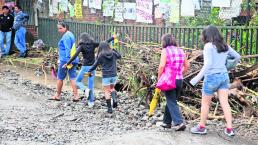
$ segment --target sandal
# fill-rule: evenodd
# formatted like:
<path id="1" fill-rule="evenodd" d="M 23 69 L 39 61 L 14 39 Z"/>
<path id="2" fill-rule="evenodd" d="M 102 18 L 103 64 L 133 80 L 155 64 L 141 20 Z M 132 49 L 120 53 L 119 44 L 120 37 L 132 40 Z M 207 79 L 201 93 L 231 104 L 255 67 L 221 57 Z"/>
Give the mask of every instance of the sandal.
<path id="1" fill-rule="evenodd" d="M 177 126 L 175 131 L 184 131 L 186 128 L 185 124 L 181 123 L 181 124 Z"/>
<path id="2" fill-rule="evenodd" d="M 61 99 L 57 98 L 50 98 L 47 100 L 59 101 L 61 101 Z"/>
<path id="3" fill-rule="evenodd" d="M 79 102 L 81 100 L 79 99 L 72 99 L 72 102 Z"/>

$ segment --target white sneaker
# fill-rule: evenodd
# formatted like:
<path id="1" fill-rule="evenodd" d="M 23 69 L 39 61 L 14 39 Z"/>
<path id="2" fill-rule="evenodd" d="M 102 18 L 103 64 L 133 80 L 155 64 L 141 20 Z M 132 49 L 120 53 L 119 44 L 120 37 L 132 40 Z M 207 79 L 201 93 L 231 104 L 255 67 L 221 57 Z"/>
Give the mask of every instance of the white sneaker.
<path id="1" fill-rule="evenodd" d="M 93 108 L 94 104 L 94 102 L 90 102 L 89 100 L 88 104 L 89 108 Z"/>
<path id="2" fill-rule="evenodd" d="M 90 89 L 86 88 L 84 92 L 86 100 L 87 99 L 88 99 L 90 91 Z"/>

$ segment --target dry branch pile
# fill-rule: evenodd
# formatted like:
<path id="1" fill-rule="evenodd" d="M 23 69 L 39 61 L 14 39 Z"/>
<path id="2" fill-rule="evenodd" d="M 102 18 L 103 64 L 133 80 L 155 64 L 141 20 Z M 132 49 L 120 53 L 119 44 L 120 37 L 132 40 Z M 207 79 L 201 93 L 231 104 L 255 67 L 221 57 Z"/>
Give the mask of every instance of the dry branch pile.
<path id="1" fill-rule="evenodd" d="M 157 79 L 157 69 L 159 64 L 160 58 L 161 47 L 159 44 L 151 43 L 137 43 L 130 41 L 125 42 L 121 42 L 121 47 L 117 49 L 123 54 L 123 59 L 119 60 L 118 66 L 119 78 L 119 83 L 122 87 L 121 90 L 129 90 L 133 93 L 140 88 L 153 86 Z M 258 101 L 258 64 L 256 63 L 250 64 L 243 61 L 237 66 L 237 68 L 230 72 L 231 85 L 230 92 L 230 97 L 229 102 L 232 108 L 232 111 L 235 116 L 241 115 L 250 117 L 252 116 L 257 117 L 258 115 L 257 107 Z M 200 70 L 203 65 L 202 51 L 200 50 L 184 48 L 191 66 L 188 72 L 185 76 L 183 93 L 179 104 L 183 110 L 185 117 L 191 119 L 196 119 L 199 115 L 201 103 L 201 93 L 202 83 L 199 83 L 197 86 L 193 87 L 189 84 L 190 79 L 194 77 Z M 58 53 L 54 49 L 50 49 L 46 55 L 43 61 L 43 67 L 47 68 L 52 67 L 57 68 Z M 212 103 L 210 118 L 222 118 L 223 113 L 218 100 L 216 96 Z M 244 56 L 242 60 L 257 57 L 257 55 L 252 56 Z"/>
<path id="2" fill-rule="evenodd" d="M 133 94 L 133 103 L 138 103 L 139 96 L 135 95 L 135 91 L 144 87 L 153 88 L 157 79 L 157 69 L 159 64 L 160 58 L 161 47 L 159 44 L 149 43 L 135 43 L 130 41 L 124 42 L 120 42 L 122 46 L 116 49 L 123 54 L 123 59 L 118 61 L 119 85 L 120 89 L 124 90 L 128 90 Z M 232 109 L 232 112 L 235 118 L 239 118 L 234 120 L 234 125 L 238 131 L 245 132 L 247 137 L 254 133 L 253 138 L 256 138 L 257 134 L 258 101 L 258 64 L 256 63 L 250 64 L 243 61 L 236 67 L 236 69 L 230 72 L 230 76 L 231 82 L 229 102 Z M 182 95 L 179 99 L 179 105 L 185 118 L 189 121 L 191 120 L 196 121 L 196 119 L 200 117 L 201 97 L 201 93 L 202 83 L 199 83 L 197 86 L 193 87 L 189 84 L 190 79 L 194 77 L 200 70 L 203 65 L 202 50 L 190 49 L 184 48 L 191 66 L 188 72 L 185 76 L 184 83 L 184 87 Z M 219 101 L 216 94 L 212 101 L 209 118 L 216 122 L 217 119 L 223 118 L 223 114 L 222 109 L 219 104 Z M 57 67 L 58 53 L 52 49 L 45 56 L 43 64 L 44 68 Z M 257 54 L 253 56 L 244 56 L 243 60 L 251 58 L 257 58 Z M 163 100 L 160 105 L 164 105 L 164 96 L 159 100 Z M 143 95 L 147 95 L 146 91 Z"/>
<path id="3" fill-rule="evenodd" d="M 128 42 L 121 42 L 123 49 L 119 49 L 123 54 L 123 59 L 119 61 L 119 77 L 124 89 L 128 89 L 132 91 L 135 91 L 144 86 L 148 87 L 155 84 L 157 74 L 157 70 L 159 63 L 161 48 L 160 44 L 146 43 L 135 43 L 130 41 Z M 229 102 L 232 108 L 233 116 L 237 116 L 241 115 L 251 117 L 258 117 L 257 105 L 258 103 L 258 64 L 249 64 L 242 61 L 234 70 L 230 72 L 230 76 L 231 84 Z M 199 115 L 201 103 L 201 93 L 202 83 L 200 83 L 194 87 L 189 84 L 190 79 L 194 77 L 200 70 L 203 65 L 202 50 L 197 50 L 184 48 L 191 66 L 188 72 L 185 76 L 183 94 L 180 100 L 179 106 L 180 105 L 186 118 L 191 119 L 196 119 Z M 212 103 L 211 112 L 209 116 L 211 118 L 223 118 L 223 114 L 217 98 L 218 98 L 216 93 Z M 245 59 L 250 58 L 254 58 L 258 56 L 256 55 L 252 56 L 243 56 Z"/>

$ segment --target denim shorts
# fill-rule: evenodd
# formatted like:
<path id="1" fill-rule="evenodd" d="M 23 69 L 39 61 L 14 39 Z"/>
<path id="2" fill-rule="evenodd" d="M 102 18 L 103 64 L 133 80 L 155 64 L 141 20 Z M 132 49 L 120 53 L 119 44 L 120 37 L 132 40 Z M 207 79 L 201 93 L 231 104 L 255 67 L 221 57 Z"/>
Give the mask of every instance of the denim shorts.
<path id="1" fill-rule="evenodd" d="M 117 77 L 109 77 L 107 78 L 102 78 L 102 85 L 104 86 L 115 85 L 117 80 Z"/>
<path id="2" fill-rule="evenodd" d="M 214 95 L 214 91 L 215 92 L 221 89 L 228 89 L 229 87 L 229 78 L 228 73 L 218 73 L 214 74 L 206 75 L 204 78 L 203 86 L 202 90 L 203 94 L 210 96 Z"/>
<path id="3" fill-rule="evenodd" d="M 61 60 L 58 67 L 58 71 L 57 78 L 59 80 L 64 80 L 67 74 L 68 73 L 70 80 L 75 80 L 76 76 L 76 69 L 78 64 L 73 64 L 73 67 L 71 69 L 63 68 L 61 67 L 67 62 L 62 62 Z"/>

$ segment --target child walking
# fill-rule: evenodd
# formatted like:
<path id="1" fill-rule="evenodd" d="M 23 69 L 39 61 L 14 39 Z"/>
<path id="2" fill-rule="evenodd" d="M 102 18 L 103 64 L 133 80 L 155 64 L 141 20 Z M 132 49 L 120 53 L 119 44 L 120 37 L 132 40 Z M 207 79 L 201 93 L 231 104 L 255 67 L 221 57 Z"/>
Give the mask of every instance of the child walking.
<path id="1" fill-rule="evenodd" d="M 116 108 L 117 106 L 117 93 L 115 89 L 114 88 L 115 85 L 117 80 L 117 64 L 116 66 L 117 59 L 120 59 L 121 57 L 121 56 L 115 49 L 111 49 L 108 43 L 106 42 L 101 42 L 99 46 L 99 50 L 96 61 L 95 62 L 91 68 L 89 69 L 88 73 L 90 73 L 95 70 L 98 65 L 101 65 L 102 69 L 102 84 L 104 89 L 105 97 L 108 109 L 107 111 L 108 113 L 112 113 L 111 101 L 111 97 L 112 95 L 113 103 L 113 108 Z"/>
<path id="2" fill-rule="evenodd" d="M 204 77 L 202 92 L 201 114 L 201 118 L 200 123 L 191 129 L 191 132 L 195 134 L 206 134 L 207 132 L 205 125 L 208 117 L 209 109 L 212 97 L 214 96 L 214 92 L 217 92 L 221 106 L 223 110 L 226 121 L 226 127 L 224 133 L 229 136 L 234 136 L 234 132 L 232 128 L 232 118 L 231 109 L 228 102 L 228 98 L 229 80 L 228 72 L 226 66 L 226 61 L 227 57 L 233 57 L 237 63 L 240 59 L 240 55 L 238 53 L 225 43 L 222 36 L 217 28 L 211 25 L 203 29 L 202 36 L 202 41 L 205 43 L 203 52 L 204 60 L 204 65 L 198 75 L 193 78 L 190 82 L 193 85 L 195 85 Z"/>
<path id="3" fill-rule="evenodd" d="M 76 51 L 75 55 L 63 66 L 64 68 L 71 64 L 76 57 L 81 53 L 82 53 L 83 59 L 83 61 L 81 69 L 76 78 L 76 85 L 83 91 L 84 91 L 86 98 L 89 98 L 88 105 L 91 109 L 94 105 L 94 85 L 95 71 L 92 71 L 91 77 L 90 75 L 88 78 L 88 88 L 84 85 L 82 81 L 84 77 L 84 74 L 87 73 L 95 61 L 95 47 L 96 49 L 99 45 L 99 43 L 95 42 L 93 38 L 87 33 L 82 33 L 80 36 L 79 44 Z M 108 42 L 108 43 L 114 40 L 114 36 L 109 39 L 105 41 Z"/>

